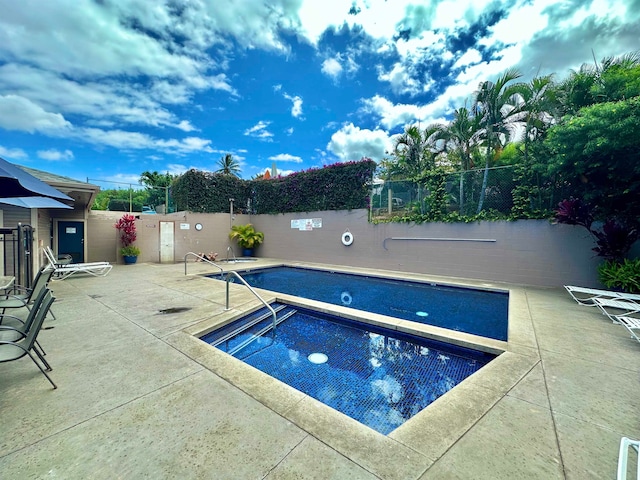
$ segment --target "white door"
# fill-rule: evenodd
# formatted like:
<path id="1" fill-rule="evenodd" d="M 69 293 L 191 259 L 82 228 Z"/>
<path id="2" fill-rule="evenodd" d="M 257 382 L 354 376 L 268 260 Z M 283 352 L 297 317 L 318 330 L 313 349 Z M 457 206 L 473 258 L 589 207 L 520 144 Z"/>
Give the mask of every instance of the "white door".
<path id="1" fill-rule="evenodd" d="M 160 221 L 160 263 L 174 263 L 174 222 Z"/>

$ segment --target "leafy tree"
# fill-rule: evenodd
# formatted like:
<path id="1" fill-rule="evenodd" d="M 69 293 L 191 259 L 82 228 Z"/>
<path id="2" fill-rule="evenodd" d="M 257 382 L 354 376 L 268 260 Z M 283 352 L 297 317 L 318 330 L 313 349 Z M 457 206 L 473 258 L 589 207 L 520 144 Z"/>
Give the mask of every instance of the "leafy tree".
<path id="1" fill-rule="evenodd" d="M 148 193 L 146 190 L 134 189 L 107 189 L 99 191 L 93 202 L 92 209 L 97 210 L 110 210 L 110 204 L 113 205 L 117 204 L 123 206 L 116 209 L 119 211 L 128 211 L 130 202 L 132 206 L 132 211 L 140 211 L 142 206 L 148 204 Z"/>
<path id="2" fill-rule="evenodd" d="M 168 192 L 167 189 L 171 187 L 173 180 L 178 177 L 169 173 L 160 173 L 156 171 L 145 171 L 141 173 L 139 182 L 147 187 L 148 199 L 148 205 L 155 207 L 159 205 L 167 203 Z"/>
<path id="3" fill-rule="evenodd" d="M 640 209 L 640 116 L 640 96 L 629 100 L 596 104 L 580 110 L 578 114 L 564 123 L 556 126 L 550 130 L 546 143 L 553 155 L 550 167 L 551 173 L 558 173 L 570 184 L 574 195 L 593 205 L 598 218 L 604 218 L 615 215 L 637 222 Z"/>
<path id="4" fill-rule="evenodd" d="M 238 161 L 234 159 L 231 154 L 225 154 L 218 162 L 218 170 L 215 172 L 225 175 L 232 175 L 238 177 L 241 171 L 240 165 Z"/>

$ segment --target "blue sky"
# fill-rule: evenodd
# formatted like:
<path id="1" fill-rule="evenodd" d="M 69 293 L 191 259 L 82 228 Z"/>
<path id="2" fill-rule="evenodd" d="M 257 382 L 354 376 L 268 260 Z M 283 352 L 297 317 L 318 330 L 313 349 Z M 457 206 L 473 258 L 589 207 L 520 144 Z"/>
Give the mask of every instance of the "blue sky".
<path id="1" fill-rule="evenodd" d="M 191 168 L 214 171 L 220 157 L 229 152 L 241 163 L 243 179 L 262 173 L 275 162 L 280 174 L 368 156 L 379 161 L 406 125 L 446 120 L 451 111 L 469 99 L 481 81 L 494 79 L 506 68 L 518 67 L 526 80 L 537 74 L 557 73 L 559 79 L 583 63 L 636 50 L 640 36 L 640 0 L 516 0 L 498 1 L 476 0 L 227 0 L 0 0 L 0 156 L 11 162 L 114 188 L 117 182 L 136 182 L 143 171 L 181 173 Z"/>

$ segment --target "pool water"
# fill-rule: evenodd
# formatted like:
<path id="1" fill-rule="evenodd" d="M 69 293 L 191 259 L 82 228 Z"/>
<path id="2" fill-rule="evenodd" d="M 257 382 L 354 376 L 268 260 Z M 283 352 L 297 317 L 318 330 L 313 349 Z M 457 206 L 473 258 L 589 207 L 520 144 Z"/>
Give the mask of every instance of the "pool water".
<path id="1" fill-rule="evenodd" d="M 493 355 L 429 340 L 305 309 L 286 305 L 272 304 L 278 310 L 278 318 L 283 320 L 273 332 L 271 316 L 265 308 L 201 338 L 205 341 L 379 432 L 388 434 L 493 359 Z M 244 328 L 252 322 L 258 322 L 248 329 Z"/>
<path id="2" fill-rule="evenodd" d="M 242 276 L 250 286 L 348 307 L 365 311 L 464 332 L 499 340 L 506 341 L 508 328 L 508 293 L 423 283 L 294 267 L 274 267 L 243 272 Z"/>

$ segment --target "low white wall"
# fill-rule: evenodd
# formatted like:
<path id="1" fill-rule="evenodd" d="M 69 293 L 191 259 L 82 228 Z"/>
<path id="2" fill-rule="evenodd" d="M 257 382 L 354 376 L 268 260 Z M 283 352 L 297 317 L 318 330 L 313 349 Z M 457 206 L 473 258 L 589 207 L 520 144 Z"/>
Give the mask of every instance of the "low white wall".
<path id="1" fill-rule="evenodd" d="M 138 222 L 138 244 L 143 251 L 139 261 L 159 262 L 159 221 L 174 221 L 175 260 L 180 262 L 187 252 L 218 252 L 223 259 L 227 246 L 232 245 L 237 256 L 241 250 L 227 238 L 231 226 L 252 222 L 265 236 L 265 242 L 256 251 L 257 256 L 296 261 L 307 261 L 460 277 L 541 286 L 560 286 L 566 284 L 598 287 L 597 266 L 602 259 L 594 256 L 592 239 L 583 228 L 566 225 L 554 225 L 544 220 L 524 220 L 513 222 L 489 222 L 462 224 L 433 223 L 423 224 L 369 224 L 366 210 L 353 210 L 270 215 L 237 215 L 232 221 L 227 214 L 199 214 L 182 212 L 166 215 L 143 215 Z M 89 217 L 89 260 L 121 261 L 117 254 L 117 238 L 113 223 L 122 215 L 115 212 L 96 212 Z M 292 227 L 292 220 L 321 219 L 322 227 L 307 230 Z M 352 246 L 342 245 L 341 237 L 347 229 L 354 235 Z M 432 240 L 392 240 L 392 238 L 428 238 Z M 203 229 L 196 232 L 194 223 L 202 223 Z M 455 241 L 460 239 L 489 241 Z"/>

